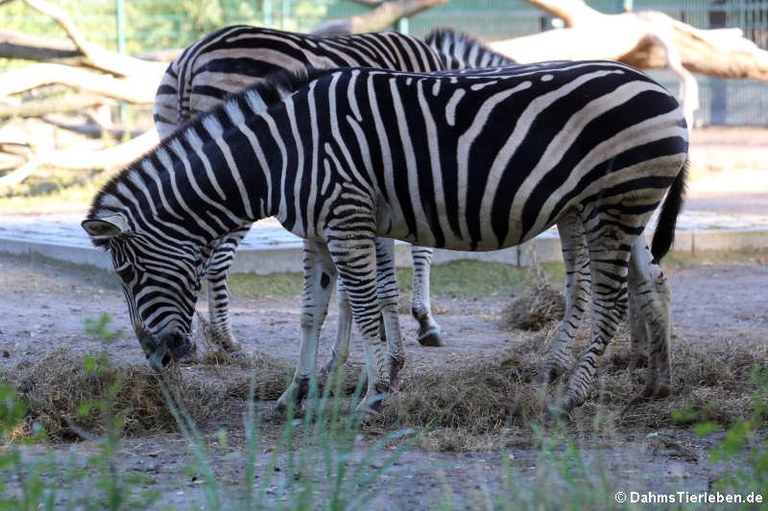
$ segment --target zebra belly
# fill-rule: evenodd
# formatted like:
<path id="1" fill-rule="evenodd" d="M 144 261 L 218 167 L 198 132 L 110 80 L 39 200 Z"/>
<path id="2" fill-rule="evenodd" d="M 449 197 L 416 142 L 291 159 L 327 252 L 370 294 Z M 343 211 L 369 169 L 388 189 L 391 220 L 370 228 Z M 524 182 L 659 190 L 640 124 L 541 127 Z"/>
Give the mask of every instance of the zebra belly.
<path id="1" fill-rule="evenodd" d="M 534 233 L 524 237 L 507 236 L 501 241 L 495 232 L 490 218 L 477 219 L 473 222 L 449 221 L 447 217 L 436 217 L 428 211 L 415 211 L 410 220 L 402 211 L 396 211 L 388 205 L 378 207 L 376 222 L 377 234 L 381 236 L 407 242 L 418 246 L 440 248 L 461 251 L 494 251 L 517 245 L 533 237 L 539 233 Z M 516 213 L 512 212 L 510 216 L 514 218 Z M 471 229 L 467 226 L 471 223 L 473 225 Z"/>

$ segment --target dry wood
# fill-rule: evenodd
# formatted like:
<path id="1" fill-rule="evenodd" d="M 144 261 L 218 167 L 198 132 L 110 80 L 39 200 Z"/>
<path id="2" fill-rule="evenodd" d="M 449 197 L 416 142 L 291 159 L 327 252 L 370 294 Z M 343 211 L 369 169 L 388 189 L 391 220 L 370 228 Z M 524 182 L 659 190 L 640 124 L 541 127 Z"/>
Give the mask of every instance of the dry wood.
<path id="1" fill-rule="evenodd" d="M 54 84 L 65 85 L 79 91 L 93 93 L 116 100 L 137 104 L 152 104 L 161 75 L 126 78 L 116 78 L 109 75 L 99 74 L 86 70 L 58 64 L 37 64 L 13 70 L 4 74 L 0 80 L 0 96 L 7 96 Z"/>
<path id="2" fill-rule="evenodd" d="M 71 170 L 107 170 L 125 167 L 158 144 L 159 138 L 157 132 L 153 129 L 127 142 L 104 149 L 97 149 L 99 142 L 95 141 L 89 141 L 74 147 L 50 151 L 34 155 L 28 162 L 0 178 L 0 191 L 20 183 L 41 166 L 51 166 Z"/>
<path id="3" fill-rule="evenodd" d="M 70 63 L 72 65 L 83 65 L 86 61 L 75 45 L 65 39 L 37 36 L 10 31 L 0 30 L 0 58 L 40 61 L 53 61 Z"/>
<path id="4" fill-rule="evenodd" d="M 58 7 L 42 0 L 23 0 L 27 5 L 41 13 L 53 18 L 64 30 L 70 39 L 91 66 L 117 76 L 142 76 L 146 77 L 148 72 L 150 77 L 155 75 L 159 77 L 166 67 L 164 64 L 144 61 L 106 50 L 100 46 L 89 43 L 76 27 L 66 12 Z"/>
<path id="5" fill-rule="evenodd" d="M 526 0 L 532 4 L 563 20 L 567 28 L 490 43 L 492 48 L 523 63 L 550 60 L 563 60 L 607 59 L 621 61 L 642 69 L 667 67 L 669 63 L 669 49 L 676 48 L 683 68 L 690 72 L 725 78 L 750 78 L 768 81 L 768 53 L 743 37 L 740 29 L 699 29 L 678 21 L 660 12 L 651 11 L 605 14 L 593 9 L 581 0 Z"/>

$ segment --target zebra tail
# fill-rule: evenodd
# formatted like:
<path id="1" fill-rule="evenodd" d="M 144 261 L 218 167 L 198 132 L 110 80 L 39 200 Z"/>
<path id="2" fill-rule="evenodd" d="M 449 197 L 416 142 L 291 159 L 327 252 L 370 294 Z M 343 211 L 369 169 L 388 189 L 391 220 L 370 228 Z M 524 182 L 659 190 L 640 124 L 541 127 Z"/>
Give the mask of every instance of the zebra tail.
<path id="1" fill-rule="evenodd" d="M 651 250 L 653 261 L 656 265 L 665 256 L 671 247 L 674 241 L 677 218 L 683 207 L 687 188 L 687 184 L 689 164 L 689 160 L 686 160 L 681 170 L 676 177 L 671 186 L 665 198 L 659 215 L 656 229 L 652 239 Z"/>

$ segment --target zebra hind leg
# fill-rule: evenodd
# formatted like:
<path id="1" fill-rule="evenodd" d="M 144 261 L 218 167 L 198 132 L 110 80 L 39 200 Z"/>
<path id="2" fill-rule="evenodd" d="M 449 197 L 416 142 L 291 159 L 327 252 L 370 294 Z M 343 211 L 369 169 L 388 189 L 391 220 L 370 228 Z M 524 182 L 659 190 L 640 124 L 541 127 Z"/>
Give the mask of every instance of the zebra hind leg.
<path id="1" fill-rule="evenodd" d="M 211 254 L 206 271 L 205 278 L 207 282 L 207 289 L 210 326 L 210 333 L 209 337 L 213 343 L 228 353 L 237 353 L 241 351 L 241 346 L 237 341 L 232 331 L 229 309 L 229 290 L 227 274 L 232 264 L 237 247 L 249 230 L 251 226 L 246 227 L 233 231 L 223 238 L 220 243 Z"/>
<path id="2" fill-rule="evenodd" d="M 328 311 L 328 306 L 336 278 L 335 268 L 330 258 L 327 247 L 323 243 L 305 240 L 303 253 L 304 279 L 301 309 L 301 340 L 299 360 L 291 383 L 278 400 L 275 409 L 279 413 L 284 413 L 302 402 L 312 388 L 317 389 L 316 362 L 320 330 Z"/>
<path id="3" fill-rule="evenodd" d="M 575 362 L 575 358 L 571 351 L 571 344 L 589 306 L 591 273 L 589 267 L 589 259 L 584 228 L 583 224 L 575 213 L 568 215 L 559 221 L 557 225 L 561 241 L 566 276 L 565 297 L 566 304 L 564 316 L 559 328 L 558 336 L 542 369 L 539 380 L 543 384 L 550 383 L 572 368 Z"/>
<path id="4" fill-rule="evenodd" d="M 628 305 L 627 275 L 630 256 L 630 243 L 634 241 L 627 231 L 637 230 L 634 218 L 621 217 L 617 219 L 598 214 L 592 220 L 594 230 L 587 224 L 587 241 L 589 249 L 589 266 L 592 282 L 592 315 L 591 338 L 588 346 L 582 353 L 577 364 L 568 381 L 564 396 L 548 408 L 551 414 L 557 416 L 570 411 L 585 402 L 591 392 L 596 375 L 599 360 L 614 335 L 619 323 L 625 318 Z"/>
<path id="5" fill-rule="evenodd" d="M 411 251 L 413 263 L 413 286 L 411 308 L 412 316 L 419 322 L 418 341 L 423 346 L 439 347 L 445 344 L 440 327 L 432 315 L 430 299 L 430 271 L 433 253 L 431 248 L 412 246 Z"/>
<path id="6" fill-rule="evenodd" d="M 629 406 L 646 400 L 667 397 L 671 391 L 671 368 L 670 355 L 671 333 L 671 307 L 670 292 L 665 278 L 658 264 L 653 262 L 653 258 L 643 236 L 637 238 L 633 244 L 629 268 L 628 282 L 630 295 L 631 311 L 630 319 L 632 342 L 630 361 L 630 369 L 634 369 L 638 364 L 641 355 L 647 356 L 647 368 L 644 389 L 640 395 L 631 401 Z"/>

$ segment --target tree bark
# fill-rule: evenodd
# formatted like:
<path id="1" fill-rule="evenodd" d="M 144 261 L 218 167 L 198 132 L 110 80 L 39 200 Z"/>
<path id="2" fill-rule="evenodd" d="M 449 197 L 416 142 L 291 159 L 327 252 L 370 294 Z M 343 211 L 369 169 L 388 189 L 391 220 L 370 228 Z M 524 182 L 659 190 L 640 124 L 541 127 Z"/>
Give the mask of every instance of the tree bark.
<path id="1" fill-rule="evenodd" d="M 0 97 L 24 92 L 48 85 L 56 84 L 65 85 L 79 91 L 94 93 L 116 100 L 137 104 L 152 104 L 161 75 L 129 78 L 117 78 L 107 75 L 94 73 L 86 70 L 58 64 L 37 64 L 9 71 L 1 76 L 0 83 Z"/>
<path id="2" fill-rule="evenodd" d="M 87 61 L 75 45 L 68 40 L 37 36 L 9 31 L 0 30 L 0 58 L 66 63 L 70 65 L 84 65 Z"/>
<path id="3" fill-rule="evenodd" d="M 89 143 L 79 146 L 36 154 L 26 163 L 0 178 L 0 191 L 20 183 L 40 167 L 48 165 L 70 170 L 108 170 L 125 167 L 157 145 L 159 141 L 157 131 L 153 129 L 127 142 L 104 149 L 93 149 L 93 143 Z"/>
<path id="4" fill-rule="evenodd" d="M 491 43 L 491 48 L 523 63 L 551 60 L 575 60 L 604 59 L 621 61 L 642 69 L 668 67 L 668 48 L 676 48 L 683 68 L 689 72 L 724 78 L 749 78 L 768 81 L 768 52 L 760 49 L 742 36 L 740 29 L 699 29 L 678 21 L 660 12 L 651 11 L 605 14 L 593 9 L 581 0 L 526 0 L 531 4 L 563 20 L 567 28 Z"/>

